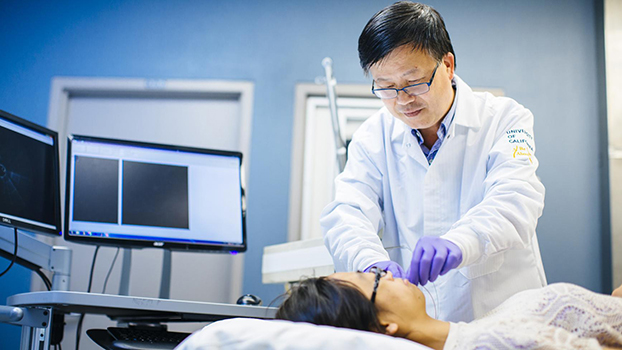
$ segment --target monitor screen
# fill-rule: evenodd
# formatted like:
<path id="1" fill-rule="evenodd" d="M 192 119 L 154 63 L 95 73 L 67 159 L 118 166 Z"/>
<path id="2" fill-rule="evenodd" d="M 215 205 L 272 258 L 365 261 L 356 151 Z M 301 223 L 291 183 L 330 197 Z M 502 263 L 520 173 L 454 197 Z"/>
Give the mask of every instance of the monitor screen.
<path id="1" fill-rule="evenodd" d="M 69 138 L 68 149 L 65 224 L 65 239 L 83 243 L 135 247 L 153 247 L 182 250 L 246 251 L 245 217 L 241 179 L 241 153 L 107 139 L 74 135 Z"/>
<path id="2" fill-rule="evenodd" d="M 61 235 L 59 171 L 59 158 L 57 138 L 57 133 L 0 110 L 0 224 L 7 226 L 19 228 L 34 232 Z"/>

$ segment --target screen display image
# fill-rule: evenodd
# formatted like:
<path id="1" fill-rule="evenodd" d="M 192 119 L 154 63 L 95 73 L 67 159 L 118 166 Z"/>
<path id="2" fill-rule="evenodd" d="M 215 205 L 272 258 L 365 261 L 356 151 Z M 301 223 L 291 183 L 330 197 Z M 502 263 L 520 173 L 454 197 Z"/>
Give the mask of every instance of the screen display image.
<path id="1" fill-rule="evenodd" d="M 156 226 L 185 229 L 189 229 L 189 211 L 188 202 L 189 198 L 188 167 L 172 165 L 125 161 L 123 161 L 123 210 L 122 214 L 123 224 L 150 226 Z"/>
<path id="2" fill-rule="evenodd" d="M 138 247 L 159 247 L 177 250 L 201 250 L 244 251 L 246 247 L 245 220 L 243 206 L 243 193 L 241 181 L 241 153 L 97 138 L 82 136 L 72 136 L 68 143 L 66 219 L 65 239 L 83 243 Z"/>
<path id="3" fill-rule="evenodd" d="M 33 124 L 3 111 L 0 112 L 0 224 L 11 226 L 42 233 L 61 235 L 60 212 L 59 167 L 57 136 L 55 132 Z"/>

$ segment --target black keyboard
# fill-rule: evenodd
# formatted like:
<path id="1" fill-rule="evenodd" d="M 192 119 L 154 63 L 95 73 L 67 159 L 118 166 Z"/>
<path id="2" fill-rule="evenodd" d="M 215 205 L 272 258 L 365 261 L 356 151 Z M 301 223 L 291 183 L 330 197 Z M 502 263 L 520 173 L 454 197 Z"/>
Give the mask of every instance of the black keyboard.
<path id="1" fill-rule="evenodd" d="M 112 343 L 114 348 L 118 349 L 137 350 L 143 350 L 151 349 L 164 350 L 173 349 L 187 337 L 191 334 L 190 333 L 176 332 L 170 332 L 165 330 L 149 329 L 131 327 L 127 328 L 121 327 L 110 327 L 106 330 L 115 339 Z"/>

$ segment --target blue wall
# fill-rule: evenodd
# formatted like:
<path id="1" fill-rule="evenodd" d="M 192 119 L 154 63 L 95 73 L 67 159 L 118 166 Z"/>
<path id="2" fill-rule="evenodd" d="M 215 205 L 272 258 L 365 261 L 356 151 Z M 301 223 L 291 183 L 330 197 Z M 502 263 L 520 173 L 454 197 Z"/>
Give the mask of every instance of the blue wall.
<path id="1" fill-rule="evenodd" d="M 369 0 L 269 1 L 31 1 L 1 0 L 0 10 L 0 108 L 42 124 L 46 123 L 51 77 L 56 76 L 73 76 L 251 80 L 255 83 L 251 168 L 248 193 L 249 250 L 245 262 L 244 291 L 260 295 L 265 300 L 270 300 L 282 292 L 282 286 L 261 284 L 261 256 L 264 245 L 284 243 L 287 233 L 288 197 L 293 118 L 294 85 L 299 82 L 310 82 L 323 73 L 320 61 L 325 56 L 333 57 L 336 77 L 340 83 L 368 83 L 357 63 L 357 38 L 368 19 L 390 1 Z M 545 210 L 537 228 L 549 282 L 568 281 L 599 291 L 604 282 L 601 254 L 601 210 L 601 175 L 598 155 L 601 150 L 599 90 L 603 72 L 599 70 L 598 19 L 592 0 L 464 1 L 438 1 L 429 1 L 444 16 L 457 53 L 457 73 L 472 86 L 502 88 L 506 94 L 531 109 L 535 116 L 535 128 L 540 164 L 539 175 L 547 189 Z M 27 290 L 28 274 L 20 268 L 0 280 L 0 297 Z"/>

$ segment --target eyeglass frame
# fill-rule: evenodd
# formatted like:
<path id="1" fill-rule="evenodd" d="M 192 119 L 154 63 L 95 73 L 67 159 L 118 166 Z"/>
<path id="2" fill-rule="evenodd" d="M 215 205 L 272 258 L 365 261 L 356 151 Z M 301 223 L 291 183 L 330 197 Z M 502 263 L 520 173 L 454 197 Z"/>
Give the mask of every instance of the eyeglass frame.
<path id="1" fill-rule="evenodd" d="M 371 297 L 371 303 L 374 304 L 380 279 L 386 275 L 387 274 L 387 270 L 381 269 L 377 267 L 373 266 L 369 271 L 373 273 L 375 273 L 375 278 L 374 285 Z"/>
<path id="2" fill-rule="evenodd" d="M 440 64 L 439 61 L 433 71 L 431 78 L 428 82 L 419 83 L 411 85 L 409 85 L 399 89 L 395 88 L 386 88 L 376 89 L 374 88 L 375 84 L 375 79 L 372 83 L 372 94 L 377 97 L 381 99 L 393 99 L 398 97 L 400 91 L 404 91 L 407 95 L 412 96 L 418 96 L 429 92 L 435 76 L 435 74 Z M 406 90 L 416 86 L 420 86 L 423 85 L 427 85 L 427 91 L 416 94 L 411 94 Z M 395 91 L 395 97 L 387 98 L 383 98 L 377 95 L 376 96 L 376 91 Z"/>

